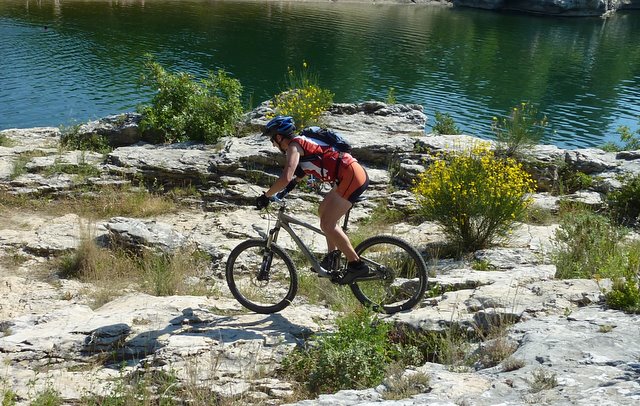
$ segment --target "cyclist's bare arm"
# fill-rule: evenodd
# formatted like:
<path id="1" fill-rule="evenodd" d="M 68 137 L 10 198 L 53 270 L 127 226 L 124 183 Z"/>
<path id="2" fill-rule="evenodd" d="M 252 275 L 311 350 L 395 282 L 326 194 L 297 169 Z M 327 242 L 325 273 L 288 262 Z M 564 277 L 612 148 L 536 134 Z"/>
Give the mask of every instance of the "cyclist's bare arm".
<path id="1" fill-rule="evenodd" d="M 282 173 L 278 179 L 265 193 L 266 197 L 270 197 L 282 190 L 294 179 L 296 169 L 303 151 L 301 146 L 296 143 L 290 143 L 287 149 L 285 166 Z"/>

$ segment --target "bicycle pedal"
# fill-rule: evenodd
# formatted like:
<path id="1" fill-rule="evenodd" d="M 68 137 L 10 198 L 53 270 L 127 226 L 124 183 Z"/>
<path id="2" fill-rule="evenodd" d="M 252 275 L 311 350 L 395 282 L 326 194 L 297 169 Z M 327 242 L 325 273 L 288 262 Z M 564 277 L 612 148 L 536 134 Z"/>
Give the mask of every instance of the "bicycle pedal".
<path id="1" fill-rule="evenodd" d="M 338 270 L 339 271 L 335 271 L 329 272 L 330 276 L 330 280 L 332 283 L 341 284 L 341 282 L 344 276 L 344 273 Z"/>

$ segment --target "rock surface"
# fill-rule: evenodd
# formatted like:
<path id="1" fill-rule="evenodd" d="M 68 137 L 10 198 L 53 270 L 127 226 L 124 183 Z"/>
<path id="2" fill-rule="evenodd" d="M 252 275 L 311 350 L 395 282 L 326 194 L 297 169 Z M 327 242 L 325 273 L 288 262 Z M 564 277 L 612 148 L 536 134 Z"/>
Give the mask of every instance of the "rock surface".
<path id="1" fill-rule="evenodd" d="M 119 146 L 105 156 L 58 151 L 59 130 L 51 128 L 2 131 L 14 145 L 0 148 L 0 192 L 37 200 L 82 193 L 83 187 L 140 180 L 168 186 L 192 184 L 200 193 L 195 203 L 179 211 L 143 219 L 124 216 L 92 220 L 76 214 L 57 215 L 33 210 L 22 212 L 0 208 L 0 359 L 5 367 L 0 379 L 16 395 L 19 404 L 29 404 L 37 393 L 52 387 L 69 404 L 83 397 L 111 394 L 118 379 L 150 371 L 174 374 L 180 382 L 191 382 L 211 389 L 217 396 L 241 398 L 243 404 L 285 404 L 291 399 L 295 386 L 275 373 L 283 357 L 312 334 L 334 330 L 335 311 L 300 296 L 279 314 L 259 315 L 246 311 L 230 296 L 223 278 L 224 260 L 232 248 L 244 239 L 266 234 L 270 220 L 252 208 L 254 197 L 277 177 L 282 158 L 256 131 L 243 138 L 225 139 L 213 147 L 193 144 L 153 145 L 141 143 L 128 123 L 125 136 L 113 131 L 113 119 L 102 133 L 94 122 L 87 129 L 116 139 Z M 476 332 L 510 322 L 506 337 L 518 347 L 511 357 L 523 366 L 510 371 L 503 364 L 455 369 L 431 362 L 408 370 L 405 374 L 424 373 L 431 378 L 427 389 L 408 399 L 386 400 L 384 385 L 366 390 L 344 391 L 290 404 L 305 405 L 415 405 L 424 404 L 515 405 L 531 403 L 570 405 L 631 405 L 640 402 L 640 316 L 605 309 L 601 290 L 609 288 L 609 280 L 556 280 L 550 257 L 556 225 L 520 224 L 506 244 L 474 253 L 472 258 L 459 261 L 434 257 L 429 261 L 431 294 L 412 311 L 391 316 L 388 320 L 419 330 L 444 333 L 453 325 Z M 377 198 L 386 197 L 397 207 L 408 207 L 416 202 L 406 189 L 414 175 L 424 170 L 434 153 L 478 142 L 470 136 L 435 136 L 424 134 L 425 117 L 420 106 L 371 103 L 335 105 L 326 123 L 339 130 L 356 146 L 354 153 L 368 169 L 371 179 L 370 200 L 356 206 L 352 214 L 353 225 L 371 213 Z M 152 249 L 169 252 L 193 246 L 210 254 L 213 262 L 197 284 L 209 286 L 214 295 L 153 297 L 127 288 L 115 299 L 97 308 L 90 307 L 90 284 L 57 276 L 56 259 L 78 247 L 89 223 L 95 240 L 108 244 L 117 242 L 133 250 Z M 608 153 L 596 149 L 566 150 L 541 145 L 531 152 L 538 166 L 553 174 L 553 166 L 561 161 L 597 179 L 590 191 L 579 191 L 571 198 L 595 205 L 601 204 L 601 194 L 617 187 L 618 174 L 640 174 L 640 152 Z M 400 222 L 387 231 L 411 242 L 425 255 L 444 238 L 435 223 L 412 224 Z M 298 216 L 314 224 L 318 194 L 296 191 L 291 204 Z M 559 198 L 550 195 L 551 178 L 534 197 L 538 206 L 557 211 Z M 60 164 L 93 166 L 92 175 L 84 178 L 72 173 L 51 173 L 50 168 Z M 269 105 L 257 109 L 246 121 L 259 128 Z M 304 233 L 314 250 L 324 251 L 324 238 Z M 33 150 L 22 174 L 13 173 L 14 163 Z M 537 387 L 544 378 L 557 384 L 544 390 Z M 292 241 L 281 240 L 286 249 L 295 249 Z M 473 270 L 476 262 L 484 263 L 486 270 Z M 398 191 L 388 195 L 390 181 Z"/>
<path id="2" fill-rule="evenodd" d="M 628 10 L 640 8 L 640 3 L 636 0 L 522 0 L 518 1 L 500 0 L 452 0 L 453 5 L 459 7 L 469 7 L 493 10 L 518 11 L 539 14 L 579 17 L 588 16 L 607 16 L 618 10 Z"/>

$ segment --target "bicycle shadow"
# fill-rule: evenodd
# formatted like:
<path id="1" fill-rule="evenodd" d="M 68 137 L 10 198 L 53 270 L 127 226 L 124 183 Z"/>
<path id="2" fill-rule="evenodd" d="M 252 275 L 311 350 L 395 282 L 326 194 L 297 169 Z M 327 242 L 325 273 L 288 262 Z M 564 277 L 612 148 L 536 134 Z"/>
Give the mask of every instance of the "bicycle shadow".
<path id="1" fill-rule="evenodd" d="M 299 339 L 307 337 L 314 333 L 310 328 L 293 322 L 288 318 L 279 313 L 265 315 L 261 314 L 250 313 L 239 315 L 219 317 L 214 320 L 188 320 L 189 328 L 185 330 L 182 334 L 215 339 L 219 342 L 229 344 L 237 341 L 256 340 L 264 340 L 266 344 L 269 340 L 269 337 L 277 336 L 283 338 L 282 344 L 297 343 Z"/>
<path id="2" fill-rule="evenodd" d="M 125 323 L 119 323 L 96 328 L 84 339 L 83 355 L 101 355 L 103 366 L 119 369 L 124 365 L 133 366 L 151 356 L 163 357 L 165 353 L 179 352 L 199 349 L 231 347 L 249 342 L 255 342 L 257 347 L 274 347 L 280 345 L 298 344 L 301 340 L 313 334 L 313 329 L 297 323 L 279 313 L 266 315 L 257 314 L 225 315 L 220 316 L 201 309 L 184 308 L 181 315 L 168 319 L 164 328 L 142 331 L 130 338 L 131 326 Z M 138 331 L 141 326 L 135 326 Z"/>

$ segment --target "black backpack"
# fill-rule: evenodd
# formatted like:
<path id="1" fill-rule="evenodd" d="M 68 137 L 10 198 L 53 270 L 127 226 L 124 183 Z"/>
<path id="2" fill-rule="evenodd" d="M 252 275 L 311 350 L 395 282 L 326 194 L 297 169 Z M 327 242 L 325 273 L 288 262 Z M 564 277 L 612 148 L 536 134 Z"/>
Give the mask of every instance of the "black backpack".
<path id="1" fill-rule="evenodd" d="M 351 145 L 338 133 L 330 129 L 322 128 L 315 126 L 304 128 L 299 134 L 303 136 L 321 141 L 329 145 L 339 152 L 350 153 L 352 149 Z"/>

